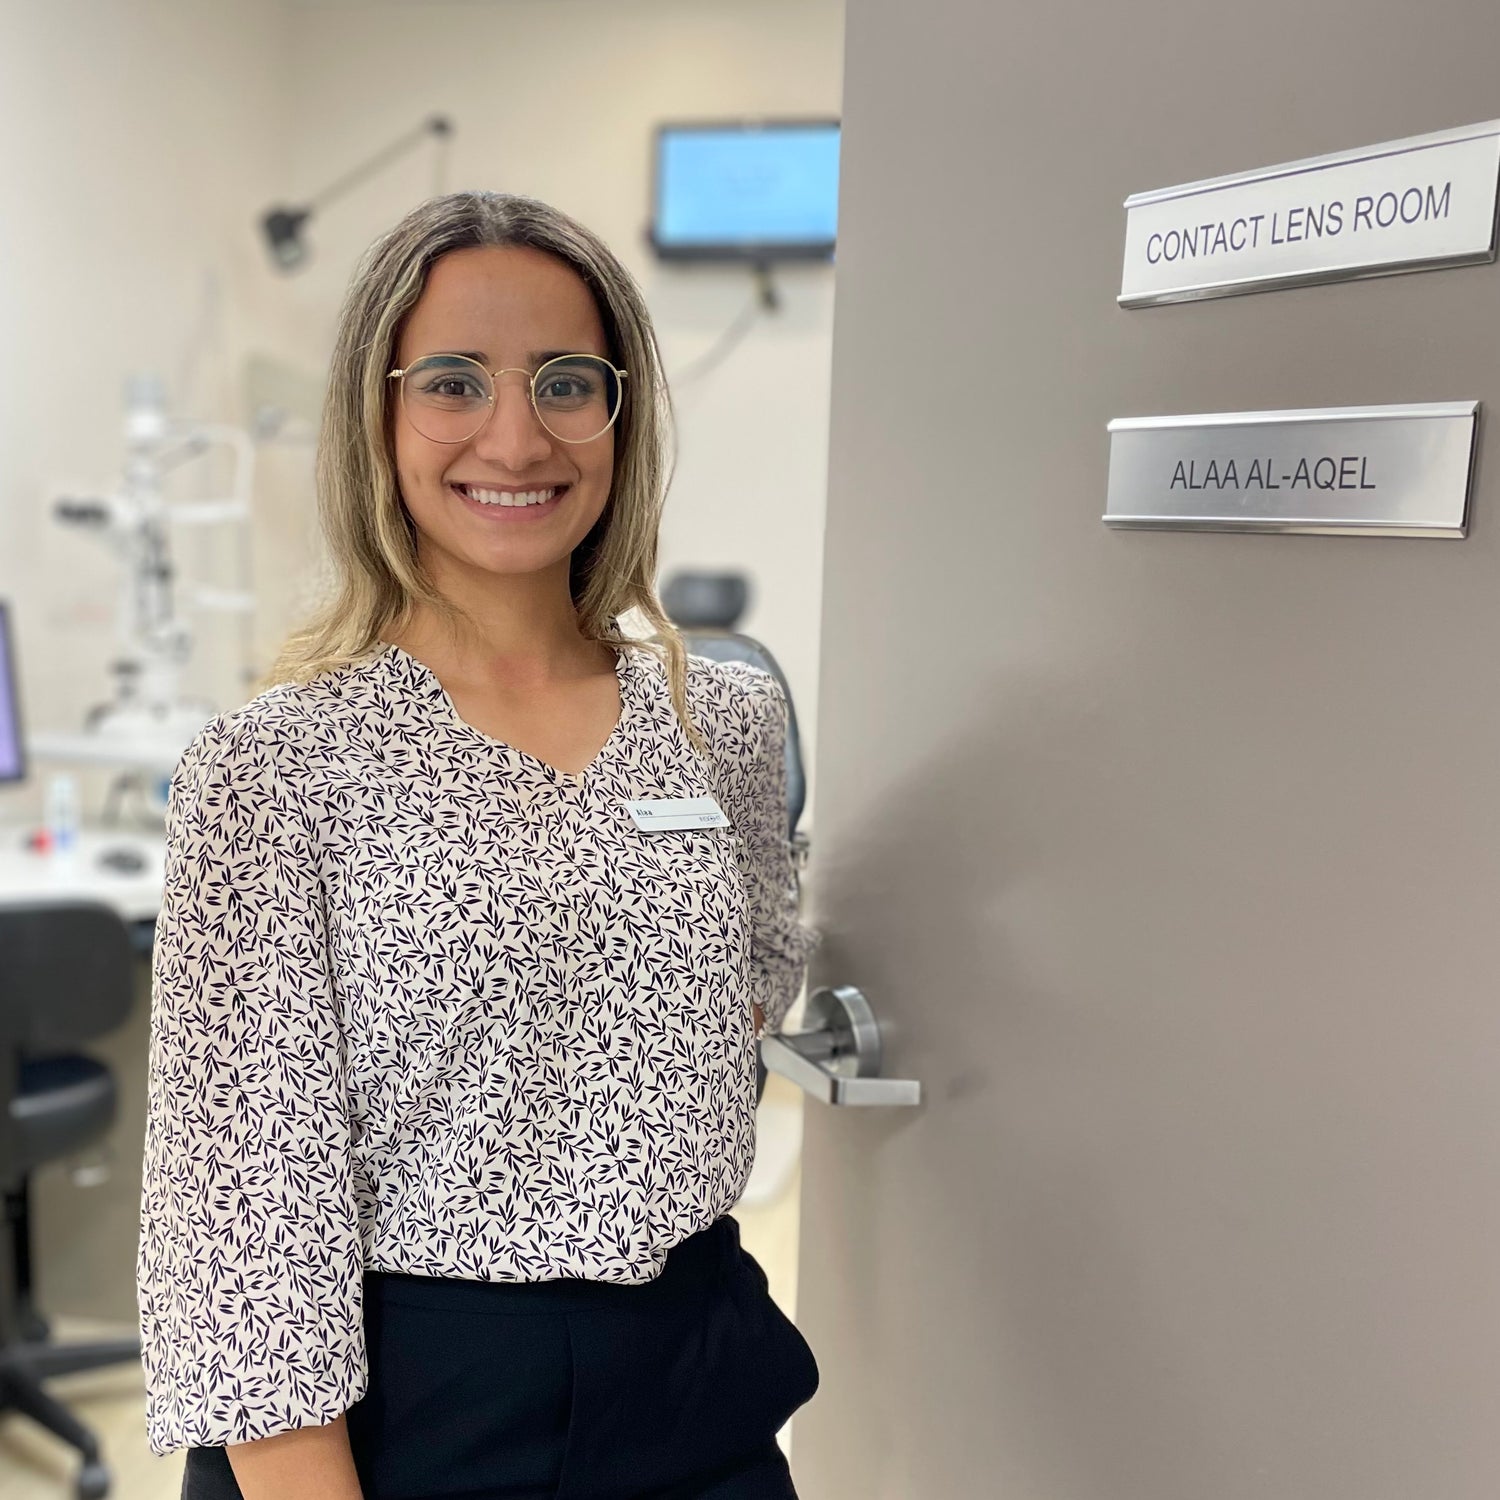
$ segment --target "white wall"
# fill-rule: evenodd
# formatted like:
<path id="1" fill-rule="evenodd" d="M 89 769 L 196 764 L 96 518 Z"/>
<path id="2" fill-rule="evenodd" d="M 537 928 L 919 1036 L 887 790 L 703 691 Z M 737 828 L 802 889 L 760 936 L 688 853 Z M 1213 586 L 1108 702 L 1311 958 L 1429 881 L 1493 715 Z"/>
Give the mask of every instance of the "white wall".
<path id="1" fill-rule="evenodd" d="M 106 696 L 120 568 L 93 539 L 60 528 L 47 514 L 54 494 L 107 492 L 120 478 L 121 383 L 137 367 L 166 373 L 178 411 L 216 420 L 247 421 L 253 367 L 300 372 L 316 393 L 344 283 L 366 243 L 436 186 L 429 153 L 419 151 L 313 219 L 314 263 L 291 279 L 269 269 L 255 223 L 268 204 L 307 197 L 436 110 L 456 121 L 446 184 L 522 191 L 550 200 L 602 233 L 642 281 L 657 321 L 670 374 L 708 348 L 752 296 L 745 271 L 661 268 L 645 248 L 652 128 L 659 119 L 839 113 L 842 0 L 323 0 L 319 4 L 250 0 L 0 0 L 0 256 L 0 593 L 18 607 L 28 724 L 76 729 L 86 708 Z M 759 596 L 746 622 L 783 660 L 809 736 L 814 724 L 833 271 L 824 265 L 781 273 L 782 312 L 763 321 L 715 375 L 679 393 L 680 461 L 663 535 L 663 572 L 679 566 L 744 567 L 759 583 Z M 255 556 L 263 659 L 315 586 L 310 449 L 293 443 L 260 453 Z M 236 698 L 230 627 L 204 619 L 204 662 L 194 682 L 226 703 Z M 0 815 L 29 794 L 0 792 Z"/>

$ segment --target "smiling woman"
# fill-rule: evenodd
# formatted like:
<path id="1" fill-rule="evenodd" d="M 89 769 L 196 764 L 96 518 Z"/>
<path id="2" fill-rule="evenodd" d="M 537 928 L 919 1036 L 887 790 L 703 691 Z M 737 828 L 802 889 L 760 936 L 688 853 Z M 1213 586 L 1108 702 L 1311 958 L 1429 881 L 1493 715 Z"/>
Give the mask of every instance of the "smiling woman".
<path id="1" fill-rule="evenodd" d="M 339 584 L 330 605 L 287 647 L 272 687 L 195 739 L 173 779 L 166 895 L 156 932 L 149 1109 L 138 1271 L 152 1448 L 188 1448 L 185 1500 L 330 1500 L 611 1494 L 622 1500 L 786 1500 L 795 1493 L 774 1434 L 818 1384 L 812 1352 L 776 1306 L 730 1215 L 754 1157 L 756 1030 L 781 1020 L 799 990 L 812 938 L 800 925 L 785 803 L 786 702 L 775 677 L 745 665 L 687 657 L 653 592 L 668 407 L 649 318 L 629 275 L 588 231 L 531 200 L 467 193 L 425 204 L 375 247 L 350 290 L 335 351 L 319 459 L 320 505 Z M 713 826 L 663 830 L 630 809 L 685 798 L 714 805 Z M 654 641 L 628 640 L 617 617 L 634 608 L 657 627 Z"/>
<path id="2" fill-rule="evenodd" d="M 688 736 L 702 749 L 686 708 L 681 644 L 654 595 L 657 537 L 667 475 L 670 409 L 654 332 L 640 292 L 613 254 L 591 232 L 541 203 L 502 195 L 458 194 L 421 206 L 373 248 L 350 289 L 334 354 L 319 459 L 319 506 L 337 577 L 336 592 L 306 629 L 290 638 L 270 677 L 300 681 L 367 657 L 418 605 L 434 618 L 456 626 L 463 608 L 428 577 L 413 507 L 443 488 L 454 502 L 469 484 L 501 497 L 581 484 L 559 525 L 575 538 L 566 576 L 578 634 L 602 643 L 614 639 L 616 617 L 637 611 L 652 627 Z M 600 432 L 582 439 L 574 427 L 558 439 L 546 428 L 563 387 L 538 388 L 550 360 L 569 355 L 597 356 L 610 372 L 602 394 L 611 411 Z M 607 497 L 609 519 L 578 539 L 576 523 L 590 502 L 599 521 Z M 434 400 L 462 407 L 463 422 L 435 423 Z M 433 380 L 425 356 L 439 356 L 457 380 Z M 410 474 L 414 495 L 404 493 L 403 465 Z M 536 507 L 557 516 L 562 504 Z"/>

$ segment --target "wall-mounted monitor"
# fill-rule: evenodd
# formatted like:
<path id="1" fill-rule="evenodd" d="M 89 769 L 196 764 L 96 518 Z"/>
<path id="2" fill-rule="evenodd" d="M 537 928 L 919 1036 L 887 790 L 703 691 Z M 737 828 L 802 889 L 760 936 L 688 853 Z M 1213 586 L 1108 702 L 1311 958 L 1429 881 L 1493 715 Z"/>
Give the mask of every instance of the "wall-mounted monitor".
<path id="1" fill-rule="evenodd" d="M 658 255 L 673 260 L 741 260 L 760 264 L 785 259 L 828 259 L 834 252 L 837 215 L 840 129 L 837 120 L 777 121 L 662 124 L 656 134 L 652 243 Z"/>
<path id="2" fill-rule="evenodd" d="M 19 689 L 14 666 L 14 654 L 7 607 L 4 601 L 0 601 L 0 784 L 23 780 L 26 770 L 19 709 Z"/>

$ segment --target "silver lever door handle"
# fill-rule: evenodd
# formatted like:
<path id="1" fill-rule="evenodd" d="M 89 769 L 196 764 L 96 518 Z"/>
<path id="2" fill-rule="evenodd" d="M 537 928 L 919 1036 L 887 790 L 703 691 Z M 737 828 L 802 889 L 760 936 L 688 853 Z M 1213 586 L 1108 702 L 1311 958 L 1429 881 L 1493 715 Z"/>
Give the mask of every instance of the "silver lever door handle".
<path id="1" fill-rule="evenodd" d="M 921 1086 L 917 1080 L 879 1078 L 881 1059 L 880 1028 L 864 995 L 855 987 L 821 988 L 809 997 L 805 1013 L 807 1030 L 788 1036 L 768 1035 L 761 1040 L 761 1052 L 766 1068 L 791 1080 L 813 1097 L 833 1105 L 866 1106 L 914 1106 L 921 1102 Z"/>

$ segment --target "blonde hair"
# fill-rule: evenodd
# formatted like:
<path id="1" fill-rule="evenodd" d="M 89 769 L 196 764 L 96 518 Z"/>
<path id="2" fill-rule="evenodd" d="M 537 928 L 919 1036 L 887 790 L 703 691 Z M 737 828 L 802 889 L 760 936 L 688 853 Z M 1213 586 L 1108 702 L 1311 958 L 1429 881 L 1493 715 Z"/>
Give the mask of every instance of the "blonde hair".
<path id="1" fill-rule="evenodd" d="M 663 610 L 655 590 L 660 515 L 670 474 L 671 408 L 652 322 L 640 292 L 624 267 L 598 237 L 566 215 L 536 199 L 491 192 L 461 192 L 431 199 L 417 207 L 372 246 L 355 274 L 341 311 L 326 394 L 316 464 L 318 512 L 333 575 L 331 593 L 309 621 L 286 640 L 266 682 L 305 682 L 322 673 L 366 660 L 381 648 L 383 633 L 399 626 L 419 603 L 453 626 L 463 613 L 435 590 L 418 563 L 416 531 L 399 494 L 390 437 L 391 370 L 403 320 L 418 301 L 433 263 L 449 251 L 478 246 L 527 246 L 552 255 L 578 273 L 598 306 L 610 357 L 629 372 L 616 429 L 613 481 L 605 512 L 571 557 L 570 591 L 583 637 L 599 643 L 648 650 L 665 663 L 674 710 L 697 752 L 707 749 L 686 705 L 686 646 Z M 619 629 L 617 617 L 634 608 L 656 632 L 650 640 L 628 640 Z"/>

